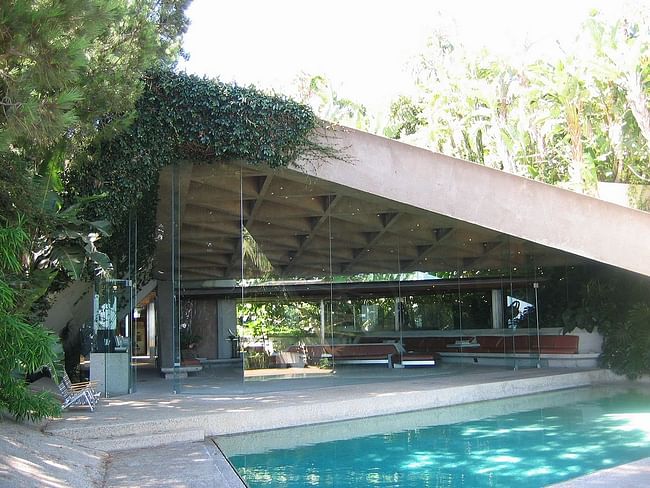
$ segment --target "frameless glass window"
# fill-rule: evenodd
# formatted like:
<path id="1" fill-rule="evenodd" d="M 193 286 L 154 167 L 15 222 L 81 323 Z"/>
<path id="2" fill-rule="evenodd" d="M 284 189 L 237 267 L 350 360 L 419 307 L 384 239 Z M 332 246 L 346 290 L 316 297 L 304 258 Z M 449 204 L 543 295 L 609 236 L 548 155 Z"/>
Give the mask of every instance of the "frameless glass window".
<path id="1" fill-rule="evenodd" d="M 332 365 L 327 348 L 333 331 L 332 318 L 330 255 L 330 219 L 332 200 L 330 192 L 311 181 L 288 178 L 273 171 L 263 171 L 244 168 L 242 190 L 242 294 L 237 304 L 238 332 L 243 358 L 245 380 L 254 381 L 272 379 L 316 377 L 330 374 Z"/>

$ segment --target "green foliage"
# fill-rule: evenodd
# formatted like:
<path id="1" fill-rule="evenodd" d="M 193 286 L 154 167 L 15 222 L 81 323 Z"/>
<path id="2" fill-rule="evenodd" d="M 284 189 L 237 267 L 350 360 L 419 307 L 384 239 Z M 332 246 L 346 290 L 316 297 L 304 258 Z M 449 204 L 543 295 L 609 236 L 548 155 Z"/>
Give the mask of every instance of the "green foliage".
<path id="1" fill-rule="evenodd" d="M 257 242 L 247 229 L 243 227 L 242 232 L 242 243 L 244 262 L 244 266 L 248 269 L 254 269 L 263 276 L 268 276 L 272 274 L 273 270 L 273 265 L 263 252 Z"/>
<path id="2" fill-rule="evenodd" d="M 77 200 L 70 199 L 61 177 L 64 170 L 84 155 L 91 141 L 108 138 L 128 125 L 133 116 L 134 105 L 143 89 L 142 73 L 153 66 L 172 66 L 180 52 L 180 40 L 189 23 L 183 12 L 191 0 L 92 0 L 56 0 L 36 2 L 29 0 L 7 0 L 0 9 L 0 368 L 0 406 L 20 418 L 37 418 L 58 413 L 58 404 L 45 394 L 33 395 L 25 388 L 24 375 L 56 360 L 56 337 L 35 324 L 37 316 L 47 305 L 44 296 L 67 279 L 79 279 L 86 271 L 87 262 L 100 272 L 109 272 L 111 265 L 108 257 L 97 249 L 96 242 L 109 231 L 106 221 L 85 221 L 80 213 L 86 204 L 98 198 L 93 191 L 88 198 Z"/>
<path id="3" fill-rule="evenodd" d="M 606 329 L 606 339 L 603 345 L 602 363 L 620 374 L 625 374 L 628 378 L 633 379 L 650 373 L 650 335 L 648 331 L 650 324 L 650 307 L 644 303 L 636 303 L 615 326 Z"/>
<path id="4" fill-rule="evenodd" d="M 349 99 L 342 97 L 336 92 L 329 79 L 321 75 L 311 76 L 303 74 L 296 80 L 296 99 L 310 107 L 323 120 L 367 131 L 371 130 L 373 121 L 365 106 Z"/>
<path id="5" fill-rule="evenodd" d="M 36 394 L 29 391 L 25 375 L 39 370 L 43 367 L 52 365 L 60 360 L 60 347 L 57 336 L 41 327 L 28 324 L 22 321 L 14 315 L 7 314 L 0 311 L 0 409 L 6 410 L 20 420 L 26 419 L 33 420 L 45 417 L 56 416 L 60 413 L 60 401 L 49 393 Z"/>
<path id="6" fill-rule="evenodd" d="M 11 226 L 20 214 L 31 241 L 23 260 L 28 277 L 45 269 L 60 269 L 68 278 L 77 279 L 83 275 L 88 262 L 103 273 L 110 271 L 110 259 L 96 248 L 96 241 L 109 230 L 104 222 L 87 222 L 80 215 L 80 210 L 91 198 L 79 201 L 70 197 L 61 178 L 65 169 L 84 156 L 90 142 L 110 137 L 130 123 L 135 106 L 144 86 L 142 74 L 153 66 L 172 66 L 180 52 L 180 40 L 189 23 L 183 12 L 191 0 L 146 0 L 135 2 L 124 0 L 55 0 L 48 2 L 10 0 L 0 10 L 0 97 L 2 104 L 0 121 L 0 219 Z M 90 192 L 86 195 L 96 199 L 97 192 Z"/>
<path id="7" fill-rule="evenodd" d="M 191 326 L 185 326 L 181 325 L 180 330 L 180 350 L 188 350 L 196 348 L 202 337 L 196 334 L 192 333 Z"/>
<path id="8" fill-rule="evenodd" d="M 589 268 L 576 270 L 570 276 L 571 290 L 575 296 L 571 304 L 562 314 L 565 332 L 570 332 L 576 327 L 591 331 L 596 328 L 603 336 L 603 351 L 600 359 L 603 366 L 607 367 L 620 374 L 624 374 L 631 378 L 636 378 L 645 374 L 650 374 L 650 307 L 647 302 L 650 295 L 650 281 L 646 278 L 612 269 L 597 270 Z"/>
<path id="9" fill-rule="evenodd" d="M 180 52 L 180 37 L 187 28 L 188 22 L 183 13 L 190 0 L 149 0 L 134 2 L 126 0 L 56 0 L 48 2 L 36 2 L 29 0 L 9 0 L 0 8 L 0 42 L 3 54 L 0 58 L 0 98 L 4 107 L 0 117 L 0 152 L 30 150 L 23 155 L 34 159 L 33 148 L 47 148 L 64 138 L 82 143 L 88 137 L 94 137 L 98 132 L 110 134 L 127 121 L 142 87 L 141 72 L 158 63 L 171 64 Z"/>
<path id="10" fill-rule="evenodd" d="M 327 357 L 323 357 L 319 360 L 318 365 L 319 369 L 332 369 L 333 365 L 333 362 L 331 358 Z"/>
<path id="11" fill-rule="evenodd" d="M 56 0 L 49 2 L 10 0 L 0 10 L 0 97 L 3 109 L 0 113 L 0 212 L 3 221 L 10 224 L 21 214 L 31 239 L 27 261 L 28 272 L 49 268 L 61 269 L 69 278 L 78 279 L 83 275 L 86 263 L 91 263 L 103 273 L 108 272 L 111 266 L 108 257 L 97 249 L 96 241 L 109 230 L 104 222 L 85 222 L 79 211 L 91 198 L 79 201 L 71 198 L 61 177 L 65 169 L 80 159 L 84 160 L 88 145 L 93 141 L 106 139 L 125 127 L 133 118 L 135 103 L 144 88 L 143 73 L 153 66 L 172 66 L 180 52 L 180 40 L 189 23 L 183 12 L 190 0 L 146 0 L 135 2 L 124 0 Z M 94 199 L 99 192 L 93 191 L 85 195 Z"/>
<path id="12" fill-rule="evenodd" d="M 395 137 L 450 155 L 554 184 L 563 183 L 578 191 L 595 194 L 597 181 L 638 183 L 650 181 L 650 167 L 647 156 L 650 145 L 650 57 L 650 11 L 639 6 L 637 11 L 610 23 L 595 12 L 586 21 L 578 40 L 556 59 L 537 59 L 528 57 L 518 62 L 500 58 L 489 52 L 472 52 L 464 48 L 461 40 L 437 31 L 413 68 L 416 89 L 412 98 L 400 97 L 393 102 L 389 121 L 383 135 Z"/>
<path id="13" fill-rule="evenodd" d="M 126 256 L 128 220 L 133 211 L 138 215 L 141 248 L 138 252 L 142 262 L 149 263 L 155 243 L 154 232 L 158 176 L 161 168 L 185 160 L 190 160 L 208 163 L 240 159 L 252 164 L 263 164 L 273 167 L 285 166 L 302 156 L 322 154 L 332 155 L 331 151 L 313 142 L 310 138 L 318 121 L 308 107 L 279 96 L 269 96 L 253 88 L 244 88 L 167 70 L 156 70 L 148 73 L 144 80 L 146 88 L 137 104 L 137 117 L 129 129 L 110 141 L 99 141 L 85 163 L 73 169 L 69 176 L 69 186 L 78 195 L 91 195 L 98 191 L 106 193 L 107 197 L 94 203 L 91 218 L 109 218 L 117 231 L 105 249 L 116 259 Z"/>
<path id="14" fill-rule="evenodd" d="M 318 304 L 306 302 L 251 302 L 238 305 L 238 314 L 242 325 L 253 337 L 272 336 L 289 336 L 298 338 L 316 334 L 320 325 L 320 310 Z"/>
<path id="15" fill-rule="evenodd" d="M 78 200 L 76 204 L 66 205 L 62 197 L 63 184 L 60 178 L 64 164 L 64 144 L 59 144 L 44 153 L 44 158 L 35 168 L 30 169 L 17 158 L 9 158 L 19 174 L 4 182 L 10 194 L 0 210 L 0 222 L 9 227 L 16 227 L 25 234 L 20 256 L 21 272 L 17 283 L 24 291 L 24 302 L 30 306 L 47 293 L 51 285 L 67 279 L 79 279 L 87 274 L 87 269 L 96 269 L 100 273 L 108 273 L 112 267 L 109 258 L 97 249 L 96 242 L 110 231 L 108 224 L 102 221 L 90 222 L 83 219 L 80 214 L 86 204 L 102 197 L 97 196 Z M 27 305 L 17 308 L 20 313 L 26 314 L 30 311 Z M 9 252 L 16 255 L 17 250 L 12 248 Z"/>
<path id="16" fill-rule="evenodd" d="M 426 123 L 422 116 L 423 108 L 417 104 L 408 97 L 402 95 L 392 102 L 390 108 L 390 120 L 388 125 L 384 130 L 384 134 L 388 137 L 398 139 L 403 136 L 412 135 Z"/>
<path id="17" fill-rule="evenodd" d="M 0 228 L 0 410 L 6 410 L 20 420 L 27 418 L 33 420 L 48 416 L 57 415 L 60 411 L 60 403 L 48 393 L 34 394 L 28 390 L 25 375 L 39 370 L 44 366 L 54 365 L 58 362 L 60 349 L 57 336 L 39 326 L 30 325 L 24 321 L 20 308 L 28 308 L 28 304 L 31 288 L 22 289 L 16 285 L 21 274 L 20 257 L 29 237 L 22 227 L 4 227 Z"/>
<path id="18" fill-rule="evenodd" d="M 244 370 L 259 369 L 266 369 L 270 367 L 270 357 L 268 353 L 264 351 L 253 351 L 245 353 L 245 359 Z"/>

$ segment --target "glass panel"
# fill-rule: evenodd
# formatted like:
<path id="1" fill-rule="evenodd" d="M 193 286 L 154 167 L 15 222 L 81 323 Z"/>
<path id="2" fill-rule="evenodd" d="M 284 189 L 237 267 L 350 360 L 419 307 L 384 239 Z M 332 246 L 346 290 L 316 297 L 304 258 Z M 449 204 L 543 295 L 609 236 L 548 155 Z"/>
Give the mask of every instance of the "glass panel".
<path id="1" fill-rule="evenodd" d="M 138 243 L 138 224 L 137 213 L 130 211 L 128 238 L 129 246 L 128 269 L 126 277 L 131 285 L 128 291 L 129 295 L 129 299 L 127 311 L 123 320 L 124 324 L 124 335 L 117 341 L 123 349 L 128 347 L 130 359 L 129 392 L 133 392 L 137 391 L 137 385 L 138 371 L 135 357 L 142 353 L 140 346 L 142 341 L 138 342 L 138 339 L 142 339 L 141 329 L 144 323 L 135 312 L 135 308 L 137 301 L 137 293 L 139 282 Z"/>
<path id="2" fill-rule="evenodd" d="M 339 195 L 331 215 L 331 252 L 333 276 L 335 291 L 332 295 L 332 333 L 330 338 L 334 353 L 334 362 L 338 378 L 371 374 L 377 376 L 390 374 L 389 367 L 400 362 L 401 330 L 406 314 L 405 304 L 400 300 L 399 273 L 399 239 L 395 231 L 400 215 L 383 202 L 372 202 L 350 195 Z"/>
<path id="3" fill-rule="evenodd" d="M 178 164 L 173 164 L 172 169 L 172 180 L 170 191 L 171 206 L 170 213 L 170 250 L 169 263 L 171 286 L 171 294 L 169 302 L 171 306 L 169 323 L 171 343 L 171 366 L 173 370 L 172 392 L 178 393 L 182 392 L 181 380 L 184 375 L 182 369 L 180 316 L 181 312 L 181 295 L 182 279 L 181 268 L 182 260 L 180 243 L 182 238 L 181 206 L 183 197 L 182 184 L 186 171 L 182 171 Z"/>
<path id="4" fill-rule="evenodd" d="M 157 285 L 140 290 L 137 300 L 133 347 L 150 358 L 156 357 L 159 370 L 169 381 L 169 387 L 175 392 L 206 393 L 224 382 L 241 381 L 242 370 L 237 333 L 236 301 L 242 296 L 239 285 L 241 276 L 241 211 L 243 203 L 241 196 L 242 175 L 238 165 L 222 164 L 196 164 L 184 162 L 162 170 L 159 184 L 161 196 L 158 208 L 157 255 L 154 271 Z"/>
<path id="5" fill-rule="evenodd" d="M 106 398 L 131 393 L 131 344 L 129 340 L 131 301 L 131 280 L 101 279 L 95 283 L 93 302 L 93 343 L 90 355 L 90 381 L 97 381 L 97 388 Z"/>
<path id="6" fill-rule="evenodd" d="M 250 175 L 238 164 L 214 162 L 210 164 L 182 164 L 177 187 L 181 196 L 178 206 L 180 226 L 179 251 L 181 256 L 178 295 L 178 353 L 180 357 L 179 384 L 185 393 L 207 393 L 227 383 L 240 383 L 243 378 L 242 359 L 238 329 L 237 305 L 242 295 L 242 252 L 249 244 L 242 232 L 246 216 L 244 209 L 249 209 L 254 193 Z"/>
<path id="7" fill-rule="evenodd" d="M 272 171 L 233 164 L 196 165 L 183 163 L 160 177 L 167 198 L 161 198 L 159 256 L 164 255 L 164 265 L 157 269 L 158 291 L 139 294 L 132 324 L 130 348 L 137 357 L 159 356 L 161 366 L 170 370 L 173 391 L 205 391 L 209 381 L 239 380 L 243 376 L 255 379 L 328 376 L 338 366 L 332 347 L 346 345 L 399 343 L 395 361 L 401 365 L 405 354 L 445 354 L 443 361 L 464 361 L 476 364 L 504 364 L 510 368 L 524 365 L 522 354 L 539 354 L 537 335 L 539 315 L 541 334 L 556 333 L 544 329 L 558 327 L 571 298 L 570 266 L 551 267 L 537 260 L 538 247 L 485 230 L 435 216 L 426 217 L 378 199 L 341 194 L 324 183 Z"/>
<path id="8" fill-rule="evenodd" d="M 239 322 L 238 332 L 241 338 L 244 357 L 244 376 L 246 380 L 261 380 L 328 376 L 332 370 L 331 354 L 328 348 L 334 330 L 331 291 L 330 222 L 334 195 L 312 182 L 303 182 L 291 179 L 271 171 L 262 173 L 244 168 L 242 184 L 242 254 L 243 258 L 242 275 L 243 292 L 237 306 Z"/>

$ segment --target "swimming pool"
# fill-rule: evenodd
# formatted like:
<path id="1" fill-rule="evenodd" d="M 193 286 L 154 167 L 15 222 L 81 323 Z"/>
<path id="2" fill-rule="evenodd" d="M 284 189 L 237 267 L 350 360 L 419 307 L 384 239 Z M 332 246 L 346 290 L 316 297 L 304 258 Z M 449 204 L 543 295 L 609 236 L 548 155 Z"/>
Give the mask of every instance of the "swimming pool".
<path id="1" fill-rule="evenodd" d="M 599 388 L 591 388 L 462 406 L 364 420 L 314 426 L 219 439 L 219 445 L 250 487 L 307 487 L 312 486 L 346 488 L 363 486 L 392 487 L 451 487 L 542 486 L 650 456 L 650 396 L 646 393 Z"/>

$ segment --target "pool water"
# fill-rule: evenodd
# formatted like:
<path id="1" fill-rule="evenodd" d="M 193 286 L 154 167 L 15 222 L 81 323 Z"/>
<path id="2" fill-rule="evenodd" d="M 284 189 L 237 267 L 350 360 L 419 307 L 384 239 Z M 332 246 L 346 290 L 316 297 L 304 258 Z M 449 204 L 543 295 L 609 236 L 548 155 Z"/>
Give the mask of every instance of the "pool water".
<path id="1" fill-rule="evenodd" d="M 293 437 L 289 431 L 277 436 L 277 446 L 287 445 L 282 439 L 293 439 L 294 447 L 270 449 L 260 453 L 231 454 L 226 443 L 219 443 L 249 487 L 306 487 L 313 486 L 342 488 L 367 486 L 378 487 L 532 487 L 543 486 L 650 456 L 650 396 L 636 392 L 608 393 L 586 401 L 514 412 L 458 423 L 424 426 L 420 420 L 417 426 L 396 431 L 393 423 L 390 432 L 321 442 L 309 438 L 295 440 L 303 435 L 299 429 Z M 421 418 L 437 419 L 436 410 L 417 414 Z M 313 437 L 321 429 L 325 437 L 326 425 L 311 429 Z M 574 395 L 570 392 L 562 392 L 564 401 Z"/>

